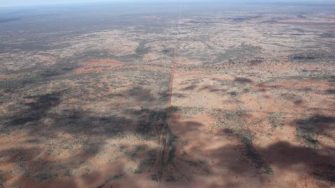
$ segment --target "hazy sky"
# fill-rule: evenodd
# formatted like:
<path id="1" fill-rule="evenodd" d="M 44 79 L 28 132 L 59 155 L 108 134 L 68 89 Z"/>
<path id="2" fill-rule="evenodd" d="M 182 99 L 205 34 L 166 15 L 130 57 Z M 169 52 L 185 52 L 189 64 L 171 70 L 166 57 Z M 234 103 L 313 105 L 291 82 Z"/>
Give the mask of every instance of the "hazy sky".
<path id="1" fill-rule="evenodd" d="M 97 2 L 145 2 L 143 1 L 150 2 L 162 2 L 175 1 L 175 2 L 184 1 L 182 2 L 202 1 L 200 0 L 0 0 L 0 6 L 33 6 L 40 5 L 61 4 L 76 4 L 80 3 Z M 332 0 L 218 0 L 216 1 L 223 2 L 230 2 L 228 1 L 234 2 L 238 1 L 247 2 L 261 2 L 259 1 L 268 2 L 306 2 L 313 3 L 328 2 L 332 2 Z M 202 0 L 203 3 L 207 1 L 206 0 Z"/>
<path id="2" fill-rule="evenodd" d="M 109 1 L 114 1 L 112 0 L 0 0 L 0 6 L 27 6 L 32 5 L 30 6 L 39 5 L 56 4 L 60 4 L 77 3 L 93 2 L 100 1 L 98 2 Z"/>

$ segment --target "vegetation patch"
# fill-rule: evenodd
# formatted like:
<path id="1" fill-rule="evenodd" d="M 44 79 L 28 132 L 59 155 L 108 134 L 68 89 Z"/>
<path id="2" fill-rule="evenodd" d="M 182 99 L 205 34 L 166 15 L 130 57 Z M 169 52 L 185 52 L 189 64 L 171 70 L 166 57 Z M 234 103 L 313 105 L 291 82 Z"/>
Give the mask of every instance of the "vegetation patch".
<path id="1" fill-rule="evenodd" d="M 230 60 L 235 61 L 239 61 L 239 60 L 243 61 L 252 59 L 255 55 L 260 54 L 262 48 L 248 44 L 242 43 L 242 44 L 236 47 L 233 47 L 218 55 L 214 61 L 214 63 L 219 63 L 224 62 Z"/>
<path id="2" fill-rule="evenodd" d="M 284 124 L 283 120 L 283 116 L 281 112 L 273 112 L 268 116 L 268 120 L 270 124 L 272 127 L 273 128 L 282 127 Z"/>

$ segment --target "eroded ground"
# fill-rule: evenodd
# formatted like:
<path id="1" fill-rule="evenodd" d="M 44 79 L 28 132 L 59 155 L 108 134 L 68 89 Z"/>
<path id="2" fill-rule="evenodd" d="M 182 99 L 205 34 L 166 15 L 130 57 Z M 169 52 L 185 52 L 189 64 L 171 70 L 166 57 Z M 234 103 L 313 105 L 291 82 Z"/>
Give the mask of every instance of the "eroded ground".
<path id="1" fill-rule="evenodd" d="M 51 28 L 55 29 L 54 23 L 64 23 L 59 32 L 40 29 L 35 36 L 29 31 L 37 29 L 26 24 L 25 19 L 1 19 L 0 26 L 7 29 L 0 33 L 3 38 L 0 45 L 0 187 L 214 187 L 333 187 L 335 182 L 335 54 L 335 16 L 332 7 L 321 7 L 311 10 L 305 7 L 267 12 L 262 8 L 192 13 L 184 6 L 178 7 L 181 12 L 146 13 L 117 16 L 113 14 L 92 15 L 99 23 L 111 21 L 109 28 L 93 22 L 90 29 L 76 22 L 76 28 L 66 24 L 66 18 L 49 18 Z M 32 18 L 37 23 L 43 23 L 44 19 Z M 25 28 L 20 32 L 14 29 L 18 27 Z M 11 29 L 15 38 L 8 35 Z M 109 15 L 112 20 L 102 19 Z"/>

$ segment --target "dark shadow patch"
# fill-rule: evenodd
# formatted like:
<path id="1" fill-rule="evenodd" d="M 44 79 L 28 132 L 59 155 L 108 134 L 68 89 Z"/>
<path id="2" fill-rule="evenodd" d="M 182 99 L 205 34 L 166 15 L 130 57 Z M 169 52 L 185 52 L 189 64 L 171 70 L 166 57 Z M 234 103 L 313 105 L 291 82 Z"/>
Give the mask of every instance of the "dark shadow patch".
<path id="1" fill-rule="evenodd" d="M 294 94 L 290 92 L 291 93 L 282 93 L 281 96 L 282 98 L 289 101 L 294 103 L 295 105 L 299 105 L 303 103 L 302 97 L 300 95 Z M 306 90 L 305 92 L 307 92 Z"/>
<path id="2" fill-rule="evenodd" d="M 290 59 L 296 61 L 310 60 L 314 60 L 318 58 L 318 57 L 313 54 L 296 54 L 291 56 L 290 55 Z"/>
<path id="3" fill-rule="evenodd" d="M 238 94 L 238 92 L 234 91 L 230 92 L 229 91 L 229 95 L 233 97 L 236 97 Z"/>
<path id="4" fill-rule="evenodd" d="M 198 86 L 195 85 L 192 85 L 188 86 L 182 89 L 182 91 L 186 91 L 193 90 Z"/>
<path id="5" fill-rule="evenodd" d="M 42 66 L 35 69 L 29 72 L 29 74 L 23 75 L 21 78 L 9 80 L 0 80 L 0 89 L 8 90 L 13 91 L 33 84 L 37 84 L 49 81 L 53 79 L 56 79 L 65 74 L 79 67 L 79 64 L 73 61 L 77 61 L 70 58 L 66 59 L 63 59 L 59 61 L 55 64 L 50 66 Z M 19 73 L 21 72 L 16 72 Z"/>
<path id="6" fill-rule="evenodd" d="M 324 33 L 323 33 L 319 36 L 322 38 L 335 38 L 335 33 L 333 32 L 326 32 Z"/>
<path id="7" fill-rule="evenodd" d="M 100 136 L 102 139 L 105 135 L 109 137 L 124 133 L 134 131 L 136 124 L 136 119 L 131 119 L 121 116 L 114 115 L 108 116 L 100 116 L 92 114 L 88 112 L 80 111 L 63 111 L 62 114 L 52 114 L 52 118 L 54 119 L 53 127 L 49 129 L 53 130 L 53 132 L 64 131 L 74 135 Z M 52 132 L 49 133 L 52 134 Z"/>
<path id="8" fill-rule="evenodd" d="M 36 98 L 34 102 L 26 104 L 25 105 L 29 108 L 27 109 L 11 118 L 11 119 L 8 124 L 8 126 L 11 126 L 24 125 L 24 124 L 38 121 L 44 117 L 45 117 L 48 111 L 52 108 L 58 105 L 60 102 L 61 93 L 50 93 L 52 94 L 47 94 L 39 96 L 33 97 L 31 98 Z"/>
<path id="9" fill-rule="evenodd" d="M 324 180 L 333 182 L 333 176 L 330 174 L 334 174 L 333 168 L 334 160 L 333 156 L 327 155 L 328 152 L 322 152 L 321 150 L 317 150 L 310 148 L 303 147 L 290 145 L 289 143 L 285 142 L 280 142 L 273 144 L 267 148 L 261 149 L 261 153 L 265 155 L 268 159 L 269 163 L 283 169 L 287 168 L 295 164 L 299 164 L 303 165 L 308 173 L 319 178 L 322 177 Z M 326 148 L 327 150 L 332 148 Z"/>
<path id="10" fill-rule="evenodd" d="M 317 166 L 316 164 L 316 169 L 314 170 L 313 175 L 319 179 L 326 181 L 332 182 L 335 183 L 335 165 L 333 164 L 318 164 Z"/>
<path id="11" fill-rule="evenodd" d="M 168 49 L 163 49 L 162 52 L 163 54 L 171 57 L 175 54 L 173 53 L 175 53 L 173 48 L 166 48 Z"/>
<path id="12" fill-rule="evenodd" d="M 146 136 L 157 136 L 157 132 L 161 132 L 161 129 L 166 129 L 163 127 L 167 127 L 167 121 L 170 116 L 170 114 L 177 111 L 179 109 L 172 107 L 171 108 L 161 109 L 147 109 L 133 110 L 129 110 L 125 113 L 132 115 L 131 116 L 137 120 L 137 125 L 135 131 L 140 134 Z"/>
<path id="13" fill-rule="evenodd" d="M 254 59 L 249 61 L 250 65 L 257 65 L 262 63 L 265 61 L 262 59 Z"/>
<path id="14" fill-rule="evenodd" d="M 331 52 L 323 51 L 306 51 L 308 52 L 303 52 L 290 55 L 289 58 L 291 61 L 304 62 L 312 62 L 320 60 L 333 60 L 335 57 Z"/>
<path id="15" fill-rule="evenodd" d="M 334 83 L 335 83 L 335 74 L 334 76 L 330 76 L 326 78 L 329 82 Z"/>
<path id="16" fill-rule="evenodd" d="M 174 93 L 173 92 L 172 97 L 182 98 L 186 98 L 186 95 L 179 93 Z"/>
<path id="17" fill-rule="evenodd" d="M 262 17 L 260 16 L 236 16 L 238 17 L 228 18 L 231 20 L 236 23 L 239 23 L 253 20 Z"/>
<path id="18" fill-rule="evenodd" d="M 325 94 L 332 95 L 334 95 L 335 93 L 335 89 L 329 89 L 325 91 Z"/>
<path id="19" fill-rule="evenodd" d="M 308 125 L 319 126 L 323 126 L 331 123 L 335 123 L 335 118 L 330 116 L 326 116 L 317 114 L 318 115 L 315 115 L 306 119 L 297 120 L 296 123 L 299 125 L 304 126 Z"/>
<path id="20" fill-rule="evenodd" d="M 152 95 L 151 90 L 143 88 L 143 87 L 138 86 L 133 88 L 132 88 L 128 90 L 126 94 L 128 94 L 126 95 L 140 101 L 152 101 L 156 98 Z"/>
<path id="21" fill-rule="evenodd" d="M 254 82 L 251 80 L 252 79 L 242 77 L 238 77 L 234 79 L 235 82 L 245 84 Z"/>
<path id="22" fill-rule="evenodd" d="M 226 89 L 219 89 L 211 85 L 206 85 L 202 87 L 198 90 L 201 91 L 206 90 L 210 92 L 217 93 L 222 93 L 226 92 Z"/>
<path id="23" fill-rule="evenodd" d="M 142 56 L 149 52 L 150 48 L 146 47 L 145 46 L 146 42 L 145 41 L 141 41 L 136 49 L 136 55 L 139 57 L 144 57 Z"/>
<path id="24" fill-rule="evenodd" d="M 327 134 L 327 130 L 333 125 L 334 127 L 335 119 L 334 117 L 333 117 L 316 114 L 312 116 L 305 119 L 301 119 L 297 120 L 294 122 L 297 126 L 297 136 L 303 139 L 307 145 L 313 147 L 317 147 L 318 145 L 318 141 L 316 138 L 317 134 Z"/>

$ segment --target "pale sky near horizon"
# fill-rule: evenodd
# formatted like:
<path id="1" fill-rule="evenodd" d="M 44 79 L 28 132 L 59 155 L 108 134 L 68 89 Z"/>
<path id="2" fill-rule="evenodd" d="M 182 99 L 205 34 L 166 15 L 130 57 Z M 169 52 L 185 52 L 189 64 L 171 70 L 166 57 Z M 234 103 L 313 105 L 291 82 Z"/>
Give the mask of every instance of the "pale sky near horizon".
<path id="1" fill-rule="evenodd" d="M 155 2 L 167 2 L 172 1 L 177 2 L 181 1 L 185 2 L 200 1 L 201 3 L 201 0 L 0 0 L 0 7 L 13 6 L 32 6 L 41 5 L 62 4 L 73 4 L 84 3 L 105 2 Z M 217 2 L 230 2 L 228 1 L 234 2 L 238 1 L 245 2 L 262 2 L 260 1 L 267 2 L 297 2 L 301 3 L 305 2 L 312 3 L 325 3 L 334 2 L 331 0 L 217 0 Z M 207 0 L 203 0 L 204 3 Z"/>

